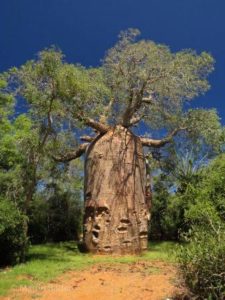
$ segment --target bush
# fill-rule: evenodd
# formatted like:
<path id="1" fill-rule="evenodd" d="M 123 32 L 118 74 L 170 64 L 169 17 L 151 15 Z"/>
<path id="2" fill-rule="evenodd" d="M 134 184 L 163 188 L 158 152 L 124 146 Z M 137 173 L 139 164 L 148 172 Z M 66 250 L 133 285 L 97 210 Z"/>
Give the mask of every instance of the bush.
<path id="1" fill-rule="evenodd" d="M 49 206 L 48 201 L 39 197 L 36 197 L 32 202 L 29 209 L 28 214 L 29 218 L 28 227 L 28 235 L 31 243 L 34 244 L 39 244 L 44 243 L 48 241 L 49 225 Z"/>
<path id="2" fill-rule="evenodd" d="M 49 199 L 49 240 L 56 242 L 62 241 L 79 240 L 79 236 L 81 232 L 82 222 L 82 204 L 80 200 L 80 195 L 76 195 L 76 193 L 72 194 L 65 192 L 54 196 Z"/>
<path id="3" fill-rule="evenodd" d="M 186 223 L 191 228 L 186 236 L 188 243 L 186 247 L 182 246 L 178 253 L 178 258 L 181 270 L 186 283 L 192 293 L 196 295 L 201 299 L 225 299 L 225 175 L 225 154 L 219 156 L 208 165 L 203 171 L 203 176 L 201 182 L 186 193 L 186 199 L 190 199 L 184 215 L 184 219 Z"/>
<path id="4" fill-rule="evenodd" d="M 224 299 L 225 295 L 225 228 L 221 229 L 221 225 L 213 224 L 214 230 L 199 226 L 192 227 L 189 233 L 189 237 L 186 236 L 189 243 L 185 246 L 181 246 L 178 252 L 178 259 L 181 271 L 182 274 L 187 286 L 194 295 L 197 295 L 198 299 Z"/>
<path id="5" fill-rule="evenodd" d="M 188 205 L 192 200 L 190 199 L 186 199 L 185 195 L 177 193 L 175 194 L 170 192 L 170 186 L 167 185 L 167 182 L 163 181 L 163 176 L 158 176 L 157 180 L 155 183 L 154 187 L 152 204 L 151 215 L 151 220 L 149 233 L 150 239 L 157 240 L 180 240 L 180 232 L 188 229 L 187 228 L 184 218 L 185 211 Z"/>
<path id="6" fill-rule="evenodd" d="M 27 219 L 11 201 L 7 199 L 0 198 L 0 266 L 4 266 L 18 263 L 24 261 L 25 256 L 28 244 L 27 233 Z"/>
<path id="7" fill-rule="evenodd" d="M 184 226 L 184 203 L 179 199 L 182 199 L 173 195 L 168 195 L 167 197 L 163 197 L 159 198 L 157 194 L 153 197 L 152 206 L 152 214 L 150 226 L 150 231 L 149 233 L 150 239 L 157 240 L 173 240 L 178 241 L 180 238 L 179 234 L 181 230 Z"/>
<path id="8" fill-rule="evenodd" d="M 56 242 L 74 240 L 79 240 L 80 233 L 82 228 L 83 204 L 80 199 L 80 195 L 77 193 L 70 193 L 68 192 L 60 193 L 57 189 L 53 196 L 46 200 L 41 197 L 34 199 L 30 208 L 29 213 L 28 233 L 32 244 L 42 243 L 47 242 Z"/>

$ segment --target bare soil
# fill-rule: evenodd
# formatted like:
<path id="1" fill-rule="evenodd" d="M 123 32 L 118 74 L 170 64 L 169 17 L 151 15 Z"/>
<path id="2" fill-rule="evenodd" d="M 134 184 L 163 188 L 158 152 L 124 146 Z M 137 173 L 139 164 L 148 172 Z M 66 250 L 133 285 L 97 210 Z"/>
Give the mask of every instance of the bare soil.
<path id="1" fill-rule="evenodd" d="M 172 264 L 160 261 L 149 262 L 143 261 L 127 264 L 123 263 L 117 264 L 108 264 L 103 263 L 94 265 L 81 271 L 68 271 L 59 277 L 47 283 L 33 286 L 34 287 L 23 287 L 12 291 L 10 295 L 1 299 L 29 300 L 32 299 L 57 300 L 125 300 L 152 300 L 175 299 L 176 295 L 181 294 L 184 290 L 178 277 L 176 267 Z"/>

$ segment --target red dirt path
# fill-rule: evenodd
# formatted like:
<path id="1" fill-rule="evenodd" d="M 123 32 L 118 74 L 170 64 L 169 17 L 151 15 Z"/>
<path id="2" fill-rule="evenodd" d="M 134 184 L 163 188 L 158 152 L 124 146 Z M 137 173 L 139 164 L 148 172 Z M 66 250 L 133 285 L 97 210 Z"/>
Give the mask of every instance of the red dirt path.
<path id="1" fill-rule="evenodd" d="M 55 279 L 48 283 L 33 287 L 25 287 L 14 290 L 9 296 L 1 299 L 29 300 L 32 299 L 55 300 L 129 300 L 152 300 L 173 299 L 174 296 L 182 292 L 182 288 L 179 283 L 176 269 L 172 264 L 161 262 L 152 262 L 140 261 L 129 264 L 98 264 L 81 271 L 70 271 Z"/>

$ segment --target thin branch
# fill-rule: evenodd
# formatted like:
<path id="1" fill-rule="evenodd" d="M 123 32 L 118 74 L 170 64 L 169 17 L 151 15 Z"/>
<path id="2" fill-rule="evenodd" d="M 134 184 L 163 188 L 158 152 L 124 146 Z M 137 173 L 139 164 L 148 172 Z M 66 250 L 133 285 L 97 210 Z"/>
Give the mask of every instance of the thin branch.
<path id="1" fill-rule="evenodd" d="M 113 98 L 112 96 L 108 104 L 104 109 L 104 111 L 100 117 L 100 119 L 99 117 L 101 123 L 105 124 L 107 120 L 108 114 L 110 113 L 110 109 L 111 110 L 115 100 L 114 96 Z"/>
<path id="2" fill-rule="evenodd" d="M 154 139 L 141 137 L 141 142 L 143 146 L 159 148 L 171 142 L 172 142 L 173 138 L 178 132 L 182 130 L 186 130 L 188 128 L 184 127 L 180 127 L 182 128 L 178 128 L 172 131 L 169 135 L 162 139 Z"/>
<path id="3" fill-rule="evenodd" d="M 145 115 L 141 114 L 141 115 L 134 117 L 130 120 L 130 126 L 132 126 L 136 124 L 142 120 Z"/>
<path id="4" fill-rule="evenodd" d="M 149 95 L 149 97 L 143 97 L 142 99 L 142 103 L 149 104 L 151 104 L 153 99 L 152 95 Z"/>
<path id="5" fill-rule="evenodd" d="M 52 130 L 52 119 L 51 114 L 53 102 L 54 98 L 52 97 L 50 100 L 49 108 L 47 112 L 47 118 L 48 122 L 47 123 L 47 127 L 43 138 L 42 141 L 39 142 L 39 151 L 41 152 L 43 150 L 43 146 L 44 147 L 47 140 Z"/>
<path id="6" fill-rule="evenodd" d="M 90 143 L 83 143 L 85 144 L 81 144 L 75 151 L 72 151 L 60 156 L 52 156 L 55 161 L 58 162 L 68 162 L 79 157 L 83 154 L 84 154 L 89 144 Z"/>
<path id="7" fill-rule="evenodd" d="M 96 137 L 93 137 L 85 135 L 86 136 L 81 136 L 80 138 L 82 141 L 89 142 L 89 143 L 93 141 L 95 138 Z"/>

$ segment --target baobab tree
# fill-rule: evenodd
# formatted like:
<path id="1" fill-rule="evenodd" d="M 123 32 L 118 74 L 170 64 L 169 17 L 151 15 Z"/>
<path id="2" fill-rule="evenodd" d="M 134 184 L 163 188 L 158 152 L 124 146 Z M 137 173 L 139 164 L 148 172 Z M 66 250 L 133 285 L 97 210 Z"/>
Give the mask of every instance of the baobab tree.
<path id="1" fill-rule="evenodd" d="M 87 250 L 96 253 L 138 253 L 147 248 L 150 201 L 149 186 L 146 182 L 146 165 L 144 148 L 152 149 L 164 147 L 180 135 L 193 138 L 198 136 L 207 143 L 215 145 L 221 134 L 219 119 L 214 110 L 188 109 L 186 104 L 199 95 L 207 91 L 209 87 L 207 77 L 213 69 L 214 61 L 208 53 L 204 52 L 199 55 L 190 50 L 184 50 L 173 54 L 168 47 L 148 40 L 137 40 L 138 30 L 131 29 L 121 33 L 115 46 L 108 51 L 100 67 L 94 68 L 87 68 L 77 65 L 66 63 L 61 52 L 53 48 L 41 52 L 36 60 L 28 62 L 18 69 L 12 69 L 8 76 L 9 85 L 32 106 L 30 111 L 32 118 L 41 123 L 42 137 L 41 152 L 48 151 L 47 141 L 54 141 L 55 150 L 51 148 L 51 155 L 59 162 L 68 162 L 84 154 L 84 204 L 85 208 L 84 221 L 84 243 Z M 72 132 L 77 143 L 75 149 L 70 137 L 64 144 L 61 139 L 62 132 Z M 161 138 L 152 138 L 153 133 Z M 143 133 L 147 127 L 147 135 Z M 85 134 L 78 138 L 79 133 Z"/>

